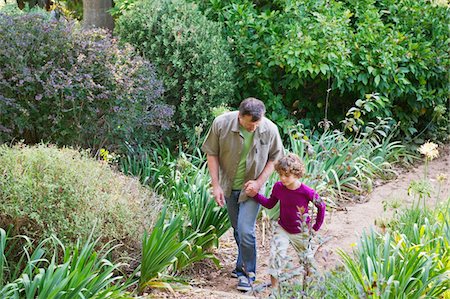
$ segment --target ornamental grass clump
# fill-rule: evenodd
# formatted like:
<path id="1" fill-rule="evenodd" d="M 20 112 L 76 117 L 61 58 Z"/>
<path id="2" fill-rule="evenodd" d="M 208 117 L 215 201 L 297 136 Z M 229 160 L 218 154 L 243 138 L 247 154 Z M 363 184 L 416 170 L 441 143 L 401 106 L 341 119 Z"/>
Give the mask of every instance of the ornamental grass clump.
<path id="1" fill-rule="evenodd" d="M 132 298 L 125 289 L 134 282 L 126 279 L 116 273 L 123 264 L 119 262 L 110 262 L 110 254 L 116 247 L 109 243 L 97 251 L 98 240 L 93 240 L 90 235 L 84 244 L 78 241 L 74 246 L 65 246 L 57 237 L 53 236 L 45 239 L 34 246 L 27 236 L 9 236 L 6 231 L 0 228 L 0 298 L 43 298 L 47 299 L 66 298 L 94 298 L 98 299 L 105 298 Z M 13 254 L 11 250 L 18 239 L 22 239 L 25 243 L 23 247 Z M 14 254 L 22 256 L 17 264 L 14 260 Z"/>
<path id="2" fill-rule="evenodd" d="M 348 298 L 352 297 L 365 298 L 439 298 L 449 290 L 450 261 L 449 244 L 450 240 L 449 211 L 450 200 L 446 201 L 434 211 L 425 206 L 414 205 L 399 215 L 397 220 L 387 233 L 383 235 L 373 231 L 362 236 L 355 252 L 355 258 L 344 252 L 340 251 L 347 274 L 350 275 L 345 282 L 338 298 Z"/>
<path id="3" fill-rule="evenodd" d="M 124 255 L 131 250 L 138 250 L 144 228 L 151 228 L 156 220 L 161 209 L 161 201 L 153 192 L 141 186 L 138 180 L 126 176 L 115 171 L 106 163 L 91 159 L 88 152 L 48 145 L 27 146 L 20 144 L 12 147 L 4 145 L 0 146 L 0 227 L 12 226 L 12 234 L 23 234 L 37 241 L 54 234 L 67 244 L 75 242 L 79 237 L 87 238 L 94 226 L 93 238 L 100 238 L 99 245 L 114 240 L 124 244 L 120 250 Z"/>
<path id="4" fill-rule="evenodd" d="M 211 197 L 209 188 L 210 178 L 206 165 L 201 165 L 204 161 L 202 154 L 198 151 L 196 155 L 189 155 L 180 151 L 177 157 L 170 150 L 159 145 L 155 144 L 151 153 L 141 148 L 134 149 L 130 147 L 129 154 L 121 159 L 121 168 L 124 173 L 140 177 L 141 182 L 148 184 L 158 193 L 166 198 L 168 207 L 178 215 L 184 217 L 184 221 L 170 221 L 170 226 L 176 226 L 177 235 L 178 245 L 183 242 L 190 244 L 177 254 L 173 261 L 173 267 L 167 272 L 179 273 L 193 263 L 206 259 L 210 259 L 217 264 L 217 259 L 209 249 L 218 246 L 219 238 L 231 227 L 227 214 L 226 209 L 218 207 Z M 165 234 L 164 230 L 155 230 L 151 234 Z M 147 260 L 151 261 L 156 257 L 152 252 Z M 170 246 L 167 241 L 165 247 Z"/>

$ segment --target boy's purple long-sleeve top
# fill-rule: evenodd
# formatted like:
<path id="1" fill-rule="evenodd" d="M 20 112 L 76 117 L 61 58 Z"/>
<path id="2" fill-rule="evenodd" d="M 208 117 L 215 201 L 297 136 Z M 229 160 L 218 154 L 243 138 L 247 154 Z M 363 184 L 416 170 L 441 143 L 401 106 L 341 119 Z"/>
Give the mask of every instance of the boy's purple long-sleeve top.
<path id="1" fill-rule="evenodd" d="M 280 202 L 280 216 L 278 222 L 286 231 L 293 234 L 300 233 L 301 231 L 300 227 L 301 221 L 299 209 L 303 210 L 303 214 L 308 213 L 308 204 L 311 200 L 318 209 L 316 221 L 312 228 L 316 231 L 319 230 L 323 222 L 325 214 L 325 203 L 320 198 L 315 190 L 302 183 L 299 188 L 292 190 L 285 187 L 281 182 L 276 182 L 273 188 L 269 199 L 258 193 L 254 198 L 258 202 L 265 207 L 269 209 L 273 208 L 279 200 Z M 309 223 L 310 219 L 308 216 L 305 223 Z"/>

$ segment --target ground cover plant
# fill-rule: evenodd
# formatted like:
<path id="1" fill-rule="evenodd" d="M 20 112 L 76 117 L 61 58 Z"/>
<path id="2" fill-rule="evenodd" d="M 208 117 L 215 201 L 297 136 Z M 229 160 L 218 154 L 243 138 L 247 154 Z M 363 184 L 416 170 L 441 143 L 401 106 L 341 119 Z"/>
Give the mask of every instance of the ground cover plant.
<path id="1" fill-rule="evenodd" d="M 104 30 L 81 30 L 75 22 L 51 19 L 50 14 L 35 12 L 13 16 L 0 13 L 0 118 L 0 142 L 9 142 L 13 140 L 23 140 L 27 143 L 50 142 L 60 145 L 71 145 L 98 150 L 104 146 L 116 150 L 126 140 L 131 143 L 135 141 L 146 142 L 158 135 L 161 129 L 169 126 L 173 108 L 161 102 L 160 97 L 163 91 L 162 82 L 157 79 L 153 66 L 141 57 L 128 45 L 121 46 Z"/>

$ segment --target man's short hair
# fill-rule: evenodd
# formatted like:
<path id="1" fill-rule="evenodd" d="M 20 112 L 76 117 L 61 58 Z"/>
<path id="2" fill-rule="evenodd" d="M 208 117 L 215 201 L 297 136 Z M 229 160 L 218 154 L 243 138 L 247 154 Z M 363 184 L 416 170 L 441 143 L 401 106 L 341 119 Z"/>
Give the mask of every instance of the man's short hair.
<path id="1" fill-rule="evenodd" d="M 255 122 L 260 120 L 264 115 L 266 111 L 264 103 L 261 100 L 251 97 L 244 99 L 240 104 L 239 109 L 239 113 L 241 116 L 250 115 L 252 118 L 252 122 Z"/>

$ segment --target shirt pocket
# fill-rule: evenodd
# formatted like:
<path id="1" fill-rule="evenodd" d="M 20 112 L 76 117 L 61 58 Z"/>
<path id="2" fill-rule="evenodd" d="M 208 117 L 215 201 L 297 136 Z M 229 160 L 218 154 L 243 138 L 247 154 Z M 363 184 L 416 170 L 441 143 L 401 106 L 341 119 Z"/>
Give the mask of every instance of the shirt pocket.
<path id="1" fill-rule="evenodd" d="M 261 140 L 255 144 L 254 150 L 255 158 L 259 160 L 264 159 L 262 160 L 267 161 L 265 160 L 268 156 L 269 150 L 269 144 L 267 141 Z"/>

